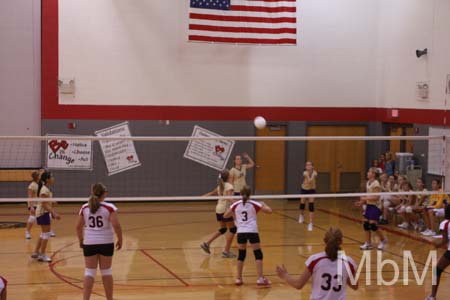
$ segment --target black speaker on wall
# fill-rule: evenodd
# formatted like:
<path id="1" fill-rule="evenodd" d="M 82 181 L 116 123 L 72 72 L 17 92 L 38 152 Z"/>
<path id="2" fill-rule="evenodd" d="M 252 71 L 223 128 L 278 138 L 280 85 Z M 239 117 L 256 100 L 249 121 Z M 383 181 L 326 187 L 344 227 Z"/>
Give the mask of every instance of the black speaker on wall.
<path id="1" fill-rule="evenodd" d="M 423 49 L 425 50 L 416 50 L 416 54 L 417 58 L 419 58 L 424 55 L 427 55 L 427 48 Z"/>

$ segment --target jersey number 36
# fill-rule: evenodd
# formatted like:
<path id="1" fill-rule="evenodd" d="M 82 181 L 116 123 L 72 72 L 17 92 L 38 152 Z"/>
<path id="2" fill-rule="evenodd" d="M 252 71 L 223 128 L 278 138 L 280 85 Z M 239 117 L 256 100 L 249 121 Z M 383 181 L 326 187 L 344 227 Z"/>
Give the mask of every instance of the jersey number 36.
<path id="1" fill-rule="evenodd" d="M 90 216 L 89 219 L 89 226 L 90 228 L 94 228 L 96 227 L 98 228 L 103 227 L 104 224 L 103 223 L 102 216 L 96 216 L 98 217 Z"/>

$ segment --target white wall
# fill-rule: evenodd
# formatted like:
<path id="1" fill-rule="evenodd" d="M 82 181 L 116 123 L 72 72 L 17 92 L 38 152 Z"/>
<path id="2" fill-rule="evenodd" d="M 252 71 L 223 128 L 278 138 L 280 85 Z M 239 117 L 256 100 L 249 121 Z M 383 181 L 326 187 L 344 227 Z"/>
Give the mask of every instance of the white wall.
<path id="1" fill-rule="evenodd" d="M 0 1 L 0 135 L 40 135 L 41 123 L 40 98 L 40 0 L 15 0 L 13 1 Z M 40 167 L 40 148 L 39 143 L 26 141 L 8 142 L 2 141 L 0 145 L 0 168 L 19 167 Z"/>
<path id="2" fill-rule="evenodd" d="M 378 0 L 300 0 L 298 10 L 299 22 L 298 47 L 289 47 L 217 45 L 187 42 L 188 1 L 122 0 L 60 0 L 60 77 L 76 78 L 76 98 L 59 100 L 65 104 L 166 105 L 219 105 L 242 106 L 329 106 L 372 107 L 376 105 L 376 77 L 378 22 Z"/>
<path id="3" fill-rule="evenodd" d="M 381 6 L 379 24 L 379 43 L 378 86 L 377 105 L 385 107 L 443 109 L 445 100 L 445 89 L 446 77 L 450 72 L 450 0 L 381 0 Z M 430 81 L 430 100 L 426 102 L 417 101 L 415 86 L 417 81 Z M 428 48 L 428 56 L 417 59 L 414 50 Z"/>
<path id="4" fill-rule="evenodd" d="M 0 102 L 1 106 L 0 113 L 0 135 L 33 135 L 40 134 L 40 18 L 40 0 L 15 0 L 13 1 L 0 1 Z"/>

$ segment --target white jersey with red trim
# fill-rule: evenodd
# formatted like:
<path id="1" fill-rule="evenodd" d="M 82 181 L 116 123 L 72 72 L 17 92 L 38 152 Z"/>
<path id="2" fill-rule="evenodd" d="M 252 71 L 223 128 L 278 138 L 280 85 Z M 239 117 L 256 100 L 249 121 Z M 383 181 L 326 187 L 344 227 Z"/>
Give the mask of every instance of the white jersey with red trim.
<path id="1" fill-rule="evenodd" d="M 235 220 L 237 227 L 237 233 L 258 233 L 257 218 L 257 213 L 259 212 L 263 205 L 256 201 L 248 199 L 244 205 L 243 199 L 236 202 L 231 206 L 231 210 L 235 213 Z"/>
<path id="2" fill-rule="evenodd" d="M 356 264 L 349 256 L 343 256 L 341 261 L 340 259 L 333 261 L 330 260 L 325 252 L 321 252 L 311 256 L 305 263 L 312 275 L 312 289 L 310 299 L 313 300 L 346 300 L 346 284 L 349 277 L 349 272 L 351 272 L 352 276 L 355 276 Z M 342 263 L 342 280 L 339 280 L 338 271 L 338 263 Z M 348 262 L 348 268 L 344 265 Z"/>
<path id="3" fill-rule="evenodd" d="M 449 240 L 450 241 L 450 227 L 449 229 L 450 224 L 450 220 L 445 220 L 441 222 L 440 226 L 440 230 L 443 231 L 447 231 L 447 233 Z M 450 252 L 450 242 L 448 244 L 448 249 Z"/>
<path id="4" fill-rule="evenodd" d="M 110 216 L 112 212 L 116 212 L 118 210 L 116 206 L 112 204 L 103 201 L 95 214 L 91 214 L 88 203 L 84 204 L 80 210 L 79 215 L 83 216 L 85 223 L 84 238 L 83 245 L 109 244 L 114 243 L 114 232 L 112 226 L 110 222 Z"/>
<path id="5" fill-rule="evenodd" d="M 5 289 L 7 285 L 7 281 L 4 277 L 0 276 L 0 295 L 4 289 Z"/>

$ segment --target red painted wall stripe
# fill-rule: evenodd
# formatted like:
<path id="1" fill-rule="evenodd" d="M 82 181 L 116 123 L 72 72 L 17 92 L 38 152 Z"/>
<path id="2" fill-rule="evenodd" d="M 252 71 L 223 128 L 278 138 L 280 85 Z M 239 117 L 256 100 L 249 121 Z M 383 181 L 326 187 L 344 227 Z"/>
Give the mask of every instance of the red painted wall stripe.
<path id="1" fill-rule="evenodd" d="M 59 105 L 58 100 L 58 88 L 57 84 L 58 74 L 58 0 L 42 0 L 41 56 L 42 69 L 41 74 L 41 93 L 41 113 L 42 119 L 82 119 L 105 120 L 252 120 L 255 116 L 263 115 L 270 121 L 313 121 L 366 122 L 373 121 L 399 123 L 412 123 L 436 125 L 443 125 L 444 116 L 450 121 L 450 113 L 442 110 L 412 109 L 399 109 L 399 118 L 390 118 L 390 109 L 359 107 L 227 107 L 205 106 L 106 106 L 84 105 Z"/>

